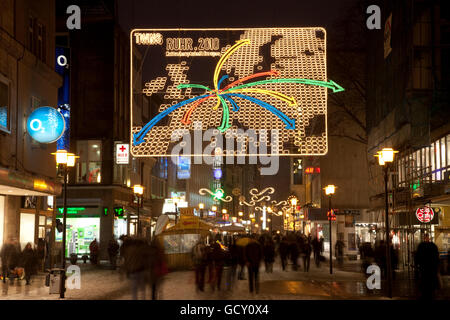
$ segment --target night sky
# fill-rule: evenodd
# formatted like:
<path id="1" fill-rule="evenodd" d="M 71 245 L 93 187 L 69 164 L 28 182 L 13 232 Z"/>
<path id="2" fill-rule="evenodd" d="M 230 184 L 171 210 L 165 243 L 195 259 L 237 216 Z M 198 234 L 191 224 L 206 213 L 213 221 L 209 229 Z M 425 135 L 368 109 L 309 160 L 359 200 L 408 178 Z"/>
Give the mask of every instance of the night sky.
<path id="1" fill-rule="evenodd" d="M 337 21 L 344 18 L 349 8 L 356 4 L 358 0 L 277 0 L 272 2 L 266 1 L 251 1 L 247 0 L 235 1 L 207 1 L 203 0 L 197 1 L 175 1 L 119 0 L 119 23 L 127 34 L 134 28 L 228 28 L 251 27 L 311 27 L 318 26 L 326 28 L 329 35 Z M 279 174 L 272 176 L 262 176 L 262 183 L 261 188 L 268 186 L 274 186 L 277 191 L 277 198 L 286 198 L 290 195 L 289 186 L 289 170 L 285 170 L 289 165 L 289 157 L 281 157 Z M 365 11 L 360 14 L 366 16 Z"/>
<path id="2" fill-rule="evenodd" d="M 126 33 L 133 28 L 191 28 L 262 27 L 308 27 L 319 26 L 327 28 L 332 27 L 333 23 L 341 17 L 356 0 L 287 0 L 265 1 L 243 0 L 239 1 L 195 0 L 168 1 L 132 0 L 119 0 L 119 21 Z"/>

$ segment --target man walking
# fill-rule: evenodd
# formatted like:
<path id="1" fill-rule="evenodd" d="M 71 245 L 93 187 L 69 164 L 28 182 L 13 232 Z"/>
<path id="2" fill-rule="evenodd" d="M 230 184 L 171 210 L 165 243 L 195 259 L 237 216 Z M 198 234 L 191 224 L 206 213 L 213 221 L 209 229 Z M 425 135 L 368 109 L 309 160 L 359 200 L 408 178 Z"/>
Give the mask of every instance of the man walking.
<path id="1" fill-rule="evenodd" d="M 415 260 L 417 271 L 418 277 L 417 282 L 420 293 L 420 298 L 427 300 L 430 300 L 434 298 L 435 291 L 439 288 L 439 252 L 437 247 L 434 243 L 430 241 L 428 233 L 424 235 L 424 241 L 420 243 L 417 249 Z"/>
<path id="2" fill-rule="evenodd" d="M 202 238 L 193 248 L 192 253 L 192 257 L 195 270 L 195 276 L 196 288 L 200 291 L 204 291 L 204 286 L 205 274 L 207 262 L 207 249 Z"/>
<path id="3" fill-rule="evenodd" d="M 248 270 L 249 284 L 249 293 L 253 293 L 254 288 L 256 293 L 259 293 L 259 270 L 261 261 L 263 258 L 263 250 L 261 244 L 256 240 L 249 243 L 245 248 L 245 254 L 246 262 Z"/>

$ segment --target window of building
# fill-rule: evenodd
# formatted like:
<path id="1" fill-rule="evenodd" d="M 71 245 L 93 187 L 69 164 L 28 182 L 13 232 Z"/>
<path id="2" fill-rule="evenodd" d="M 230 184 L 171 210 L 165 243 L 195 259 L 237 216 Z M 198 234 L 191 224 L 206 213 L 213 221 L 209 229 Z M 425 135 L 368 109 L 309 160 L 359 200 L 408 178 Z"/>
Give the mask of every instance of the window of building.
<path id="1" fill-rule="evenodd" d="M 34 46 L 35 48 L 34 42 L 35 38 L 34 34 L 35 28 L 35 19 L 33 16 L 29 16 L 28 20 L 27 37 L 27 49 L 32 52 L 34 52 Z"/>
<path id="2" fill-rule="evenodd" d="M 36 19 L 33 15 L 29 15 L 28 19 L 27 32 L 27 49 L 35 55 L 39 59 L 45 62 L 46 60 L 46 29 L 44 24 Z"/>
<path id="3" fill-rule="evenodd" d="M 7 79 L 0 75 L 0 130 L 8 132 L 10 131 L 9 120 L 10 108 L 9 81 L 7 81 Z"/>
<path id="4" fill-rule="evenodd" d="M 397 163 L 399 175 L 398 187 L 400 187 L 417 184 L 417 180 L 421 183 L 429 183 L 440 182 L 446 178 L 450 169 L 450 153 L 449 149 L 450 139 L 450 134 L 433 142 L 430 147 L 426 147 L 406 155 L 400 156 Z"/>
<path id="5" fill-rule="evenodd" d="M 100 140 L 82 140 L 77 142 L 77 154 L 80 158 L 78 159 L 77 166 L 77 170 L 76 183 L 101 183 L 101 160 L 102 144 Z"/>
<path id="6" fill-rule="evenodd" d="M 46 50 L 45 42 L 45 38 L 46 34 L 45 31 L 45 27 L 42 23 L 37 23 L 36 42 L 36 55 L 40 60 L 45 61 L 45 53 L 46 55 L 45 48 Z"/>
<path id="7" fill-rule="evenodd" d="M 299 185 L 303 184 L 303 170 L 302 159 L 298 158 L 294 158 L 296 159 L 293 159 L 293 166 L 292 170 L 293 174 L 293 184 L 295 185 Z"/>

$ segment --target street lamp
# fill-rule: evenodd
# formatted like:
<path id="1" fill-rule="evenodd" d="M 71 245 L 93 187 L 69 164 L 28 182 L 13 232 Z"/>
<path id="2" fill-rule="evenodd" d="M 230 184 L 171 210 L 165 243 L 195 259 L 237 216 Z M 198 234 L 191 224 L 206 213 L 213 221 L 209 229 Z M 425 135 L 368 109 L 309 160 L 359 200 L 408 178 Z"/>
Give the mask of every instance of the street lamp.
<path id="1" fill-rule="evenodd" d="M 296 223 L 295 219 L 296 217 L 295 208 L 297 204 L 297 199 L 296 197 L 292 197 L 290 200 L 292 206 L 293 220 L 293 230 L 295 234 L 295 223 Z"/>
<path id="2" fill-rule="evenodd" d="M 133 186 L 133 190 L 134 194 L 138 197 L 137 214 L 138 218 L 137 219 L 137 232 L 138 238 L 140 235 L 140 213 L 141 197 L 143 194 L 144 187 L 140 185 L 135 185 Z"/>
<path id="3" fill-rule="evenodd" d="M 64 298 L 65 290 L 65 275 L 66 263 L 65 259 L 66 255 L 66 229 L 67 207 L 67 195 L 68 173 L 68 167 L 74 167 L 76 158 L 80 158 L 73 153 L 69 153 L 65 150 L 57 150 L 57 152 L 50 154 L 55 155 L 56 163 L 58 167 L 58 172 L 63 171 L 64 179 L 64 187 L 63 210 L 63 228 L 62 251 L 62 272 L 60 282 L 60 298 Z"/>
<path id="4" fill-rule="evenodd" d="M 385 226 L 386 248 L 387 276 L 387 285 L 388 297 L 392 299 L 392 278 L 390 246 L 390 239 L 389 216 L 388 189 L 388 178 L 389 164 L 394 161 L 395 153 L 399 152 L 391 148 L 384 148 L 380 151 L 378 151 L 376 157 L 378 157 L 379 165 L 383 167 L 384 174 L 385 194 Z"/>
<path id="5" fill-rule="evenodd" d="M 330 274 L 332 274 L 332 221 L 333 219 L 331 209 L 331 200 L 332 196 L 335 192 L 336 187 L 333 185 L 328 185 L 324 188 L 325 190 L 325 194 L 328 195 L 329 199 L 329 217 L 328 215 L 329 221 L 329 225 L 330 243 Z"/>

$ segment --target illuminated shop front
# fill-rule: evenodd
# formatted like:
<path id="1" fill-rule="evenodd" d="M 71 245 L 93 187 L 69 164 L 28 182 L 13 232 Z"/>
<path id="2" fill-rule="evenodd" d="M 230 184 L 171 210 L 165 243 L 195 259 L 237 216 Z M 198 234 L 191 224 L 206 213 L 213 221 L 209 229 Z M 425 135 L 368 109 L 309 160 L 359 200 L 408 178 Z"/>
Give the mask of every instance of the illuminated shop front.
<path id="1" fill-rule="evenodd" d="M 101 209 L 98 207 L 67 207 L 66 236 L 66 255 L 69 256 L 73 253 L 80 255 L 89 254 L 89 245 L 95 238 L 100 245 L 100 219 Z M 56 218 L 62 220 L 63 216 L 61 213 L 63 212 L 63 208 L 58 208 L 58 213 Z M 56 241 L 62 241 L 62 237 L 63 233 L 56 231 Z"/>

